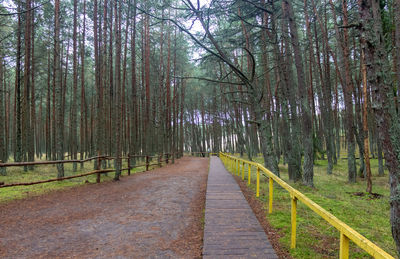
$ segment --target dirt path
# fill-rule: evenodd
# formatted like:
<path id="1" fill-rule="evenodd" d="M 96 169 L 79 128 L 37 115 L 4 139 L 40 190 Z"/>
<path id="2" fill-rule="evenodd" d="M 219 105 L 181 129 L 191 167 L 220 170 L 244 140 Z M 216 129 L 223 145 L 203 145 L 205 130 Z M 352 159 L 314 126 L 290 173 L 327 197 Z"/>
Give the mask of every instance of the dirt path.
<path id="1" fill-rule="evenodd" d="M 51 257 L 106 258 L 201 258 L 203 229 L 202 225 L 208 167 L 208 159 L 186 157 L 179 160 L 173 165 L 123 178 L 118 182 L 110 182 L 79 187 L 0 205 L 0 258 L 47 258 Z"/>

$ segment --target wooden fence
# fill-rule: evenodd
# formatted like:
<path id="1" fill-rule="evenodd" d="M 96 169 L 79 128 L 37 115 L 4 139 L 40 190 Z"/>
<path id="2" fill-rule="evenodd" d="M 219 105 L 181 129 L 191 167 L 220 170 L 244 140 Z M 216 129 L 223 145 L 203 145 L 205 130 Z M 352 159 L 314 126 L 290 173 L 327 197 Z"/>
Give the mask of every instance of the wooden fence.
<path id="1" fill-rule="evenodd" d="M 22 186 L 33 185 L 65 180 L 87 176 L 97 174 L 96 181 L 99 184 L 101 180 L 101 174 L 117 171 L 114 169 L 100 169 L 101 162 L 104 160 L 112 160 L 117 158 L 109 156 L 96 156 L 81 160 L 66 160 L 48 161 L 26 162 L 0 163 L 0 167 L 18 167 L 22 166 L 45 165 L 51 165 L 71 163 L 83 163 L 95 160 L 97 161 L 96 165 L 96 169 L 90 172 L 85 173 L 77 175 L 51 179 L 33 182 L 19 183 L 9 183 L 11 184 L 0 183 L 0 188 L 12 187 L 17 186 Z M 131 174 L 131 170 L 138 167 L 145 167 L 147 172 L 150 166 L 157 166 L 161 167 L 164 161 L 168 165 L 170 156 L 175 157 L 175 154 L 166 153 L 168 154 L 163 154 L 151 156 L 147 155 L 130 155 L 120 158 L 127 160 L 127 168 L 122 168 L 121 171 L 127 171 L 129 176 Z M 145 164 L 142 164 L 134 166 L 131 165 L 131 160 L 134 158 L 145 158 Z M 153 158 L 157 159 L 156 163 L 151 163 Z"/>

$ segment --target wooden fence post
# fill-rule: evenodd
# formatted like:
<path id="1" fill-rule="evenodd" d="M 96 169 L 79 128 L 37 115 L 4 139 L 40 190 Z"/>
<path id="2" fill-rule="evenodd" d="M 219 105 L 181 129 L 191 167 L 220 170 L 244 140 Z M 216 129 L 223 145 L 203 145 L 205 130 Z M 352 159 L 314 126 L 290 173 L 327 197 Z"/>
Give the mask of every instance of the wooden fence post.
<path id="1" fill-rule="evenodd" d="M 165 154 L 166 158 L 166 164 L 170 163 L 169 162 L 169 154 L 167 153 Z"/>
<path id="2" fill-rule="evenodd" d="M 291 195 L 291 233 L 291 248 L 296 248 L 296 223 L 297 205 L 297 199 L 292 193 Z"/>
<path id="3" fill-rule="evenodd" d="M 242 180 L 244 180 L 244 173 L 245 167 L 245 163 L 243 160 L 242 165 Z"/>
<path id="4" fill-rule="evenodd" d="M 100 166 L 101 160 L 100 155 L 97 159 L 97 161 L 96 170 L 100 170 Z M 100 183 L 101 177 L 99 172 L 98 171 L 96 179 L 96 183 Z"/>
<path id="5" fill-rule="evenodd" d="M 251 181 L 251 164 L 248 164 L 248 185 L 250 185 Z"/>
<path id="6" fill-rule="evenodd" d="M 260 187 L 260 169 L 257 165 L 257 169 L 256 182 L 256 197 L 259 197 Z"/>
<path id="7" fill-rule="evenodd" d="M 150 170 L 149 169 L 149 156 L 146 156 L 146 171 Z"/>
<path id="8" fill-rule="evenodd" d="M 340 249 L 339 258 L 342 259 L 348 259 L 349 257 L 349 238 L 346 236 L 341 232 L 340 235 Z"/>
<path id="9" fill-rule="evenodd" d="M 131 167 L 130 158 L 130 154 L 128 154 L 127 163 L 128 161 L 128 175 L 132 174 L 131 173 Z"/>
<path id="10" fill-rule="evenodd" d="M 270 215 L 272 213 L 273 205 L 273 180 L 270 176 L 269 179 L 269 211 L 268 211 Z"/>
<path id="11" fill-rule="evenodd" d="M 159 167 L 162 167 L 161 160 L 162 162 L 162 154 L 160 154 L 159 156 L 158 154 L 157 160 L 158 158 L 158 163 Z"/>

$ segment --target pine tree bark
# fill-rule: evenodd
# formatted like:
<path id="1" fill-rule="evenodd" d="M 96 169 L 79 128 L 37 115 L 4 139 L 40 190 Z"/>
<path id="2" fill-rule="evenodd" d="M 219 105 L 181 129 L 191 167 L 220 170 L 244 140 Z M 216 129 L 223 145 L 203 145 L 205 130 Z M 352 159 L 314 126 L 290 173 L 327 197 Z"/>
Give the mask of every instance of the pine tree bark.
<path id="1" fill-rule="evenodd" d="M 80 48 L 81 67 L 80 80 L 81 93 L 80 106 L 80 144 L 80 159 L 83 160 L 85 152 L 87 152 L 88 145 L 87 144 L 87 132 L 88 128 L 87 109 L 86 99 L 85 82 L 85 47 L 86 25 L 86 0 L 84 0 L 83 5 L 83 25 Z M 84 163 L 81 163 L 81 170 L 84 167 Z"/>
<path id="2" fill-rule="evenodd" d="M 397 109 L 400 110 L 400 0 L 394 0 L 393 3 L 394 22 L 395 34 L 395 40 L 394 53 L 396 53 L 395 58 L 394 56 L 395 67 L 395 71 L 397 79 L 396 81 L 397 83 Z"/>
<path id="3" fill-rule="evenodd" d="M 372 193 L 372 177 L 371 173 L 370 160 L 369 158 L 370 154 L 369 149 L 368 128 L 368 101 L 367 80 L 367 74 L 365 60 L 365 56 L 364 49 L 361 49 L 362 53 L 361 60 L 362 64 L 363 92 L 363 127 L 364 135 L 363 133 L 364 141 L 364 154 L 366 171 L 367 185 L 366 192 L 371 193 Z M 360 155 L 360 160 L 361 158 L 361 153 Z"/>
<path id="4" fill-rule="evenodd" d="M 145 112 L 144 117 L 143 138 L 145 142 L 144 145 L 144 152 L 146 153 L 150 151 L 150 136 L 149 132 L 151 131 L 150 126 L 151 128 L 150 121 L 150 106 L 151 102 L 150 83 L 150 34 L 149 36 L 150 19 L 149 15 L 145 15 L 144 20 L 144 70 L 145 76 L 144 74 L 145 80 L 144 78 L 145 84 Z"/>
<path id="5" fill-rule="evenodd" d="M 116 49 L 115 62 L 115 78 L 116 94 L 116 98 L 114 102 L 115 107 L 114 112 L 115 112 L 113 120 L 116 120 L 116 130 L 115 134 L 116 142 L 115 156 L 116 158 L 115 173 L 114 180 L 119 180 L 121 172 L 121 116 L 121 83 L 121 70 L 120 72 L 121 66 L 121 8 L 122 10 L 121 1 L 118 8 L 118 0 L 114 0 L 114 7 L 115 25 L 114 23 L 115 29 L 115 45 Z"/>
<path id="6" fill-rule="evenodd" d="M 72 159 L 76 160 L 77 158 L 78 145 L 77 140 L 77 98 L 78 76 L 78 69 L 77 46 L 77 0 L 74 0 L 73 3 L 73 92 L 71 112 L 71 135 L 70 140 L 71 138 L 71 143 Z M 73 163 L 73 171 L 76 172 L 77 170 L 77 163 Z"/>
<path id="7" fill-rule="evenodd" d="M 18 1 L 17 9 L 18 15 L 17 38 L 16 66 L 15 87 L 14 115 L 15 120 L 14 125 L 15 129 L 14 130 L 14 139 L 15 143 L 14 160 L 16 162 L 22 162 L 22 143 L 21 120 L 21 64 L 21 38 L 22 34 L 21 29 L 22 24 L 21 21 L 21 13 L 20 15 L 21 7 L 21 3 L 22 2 Z"/>
<path id="8" fill-rule="evenodd" d="M 307 94 L 308 90 L 305 82 L 305 78 L 303 62 L 303 58 L 301 53 L 297 26 L 294 15 L 292 7 L 289 1 L 284 0 L 284 13 L 286 12 L 290 29 L 292 43 L 294 54 L 296 70 L 297 72 L 298 90 L 300 101 L 302 116 L 302 133 L 304 149 L 303 179 L 303 183 L 309 186 L 313 186 L 313 164 L 314 160 L 313 155 L 313 131 L 311 111 L 309 106 Z"/>
<path id="9" fill-rule="evenodd" d="M 54 19 L 55 23 L 54 32 L 54 62 L 53 64 L 55 68 L 53 77 L 54 79 L 56 101 L 55 105 L 56 107 L 56 120 L 55 125 L 56 129 L 56 156 L 57 160 L 64 160 L 64 149 L 63 151 L 64 143 L 64 135 L 63 106 L 62 80 L 60 74 L 60 38 L 60 0 L 55 0 L 55 8 Z M 64 177 L 64 167 L 62 163 L 57 165 L 58 174 L 57 177 L 60 178 Z"/>
<path id="10" fill-rule="evenodd" d="M 299 122 L 297 106 L 297 92 L 295 88 L 290 86 L 292 85 L 291 81 L 294 76 L 292 68 L 292 52 L 291 45 L 289 41 L 290 37 L 288 27 L 288 16 L 287 12 L 284 12 L 282 23 L 281 23 L 283 39 L 282 46 L 282 53 L 279 53 L 277 57 L 277 61 L 282 69 L 283 80 L 282 95 L 287 101 L 286 107 L 288 103 L 290 108 L 284 107 L 287 125 L 286 127 L 291 140 L 286 139 L 286 149 L 288 157 L 288 171 L 290 180 L 296 182 L 302 179 L 301 168 L 301 157 L 300 136 L 301 132 Z M 282 2 L 283 10 L 285 4 Z M 282 57 L 278 56 L 282 54 Z M 280 50 L 275 50 L 276 52 Z M 275 46 L 276 49 L 278 46 Z"/>
<path id="11" fill-rule="evenodd" d="M 131 34 L 131 92 L 131 109 L 130 113 L 131 117 L 131 124 L 132 128 L 131 137 L 130 141 L 133 148 L 133 152 L 130 152 L 136 154 L 139 146 L 138 143 L 138 115 L 137 92 L 137 88 L 136 59 L 136 29 L 137 21 L 136 23 L 137 7 L 137 2 L 138 1 L 134 0 L 133 7 L 133 14 L 132 18 L 133 20 L 133 24 Z"/>
<path id="12" fill-rule="evenodd" d="M 50 160 L 52 152 L 51 147 L 52 149 L 51 140 L 51 86 L 50 82 L 51 78 L 50 59 L 50 52 L 48 49 L 48 56 L 47 61 L 48 65 L 47 70 L 48 68 L 47 77 L 47 86 L 46 107 L 46 113 L 45 132 L 46 140 L 45 138 L 46 144 L 46 160 Z"/>
<path id="13" fill-rule="evenodd" d="M 170 153 L 171 151 L 171 36 L 170 29 L 168 29 L 167 38 L 167 58 L 166 79 L 165 85 L 166 89 L 166 110 L 165 114 L 166 114 L 165 118 L 166 142 L 166 153 Z M 204 114 L 202 114 L 203 116 L 204 118 Z M 203 148 L 205 148 L 204 145 Z"/>
<path id="14" fill-rule="evenodd" d="M 31 79 L 30 75 L 31 71 L 31 18 L 31 12 L 27 11 L 25 14 L 24 51 L 24 68 L 23 81 L 24 87 L 22 99 L 22 122 L 21 126 L 22 138 L 22 157 L 23 161 L 27 161 L 27 157 L 29 141 L 30 129 L 30 95 Z M 31 1 L 27 0 L 25 4 L 25 9 L 30 11 Z M 25 172 L 28 167 L 24 167 Z"/>
<path id="15" fill-rule="evenodd" d="M 30 74 L 31 78 L 30 77 L 31 84 L 30 91 L 31 89 L 30 108 L 30 131 L 28 134 L 28 161 L 34 161 L 35 157 L 35 149 L 40 148 L 35 143 L 35 135 L 37 134 L 36 125 L 36 107 L 35 84 L 35 55 L 34 57 L 35 50 L 34 46 L 35 38 L 35 18 L 34 13 L 35 15 L 35 10 L 31 10 L 30 34 L 31 38 L 30 40 L 31 42 L 31 70 Z M 31 6 L 34 6 L 34 0 L 32 0 Z M 28 168 L 33 169 L 33 166 L 29 166 Z"/>
<path id="16" fill-rule="evenodd" d="M 7 148 L 5 144 L 6 143 L 5 138 L 5 124 L 5 120 L 4 116 L 5 112 L 5 104 L 4 100 L 5 94 L 4 96 L 5 91 L 5 87 L 3 79 L 3 73 L 4 75 L 3 66 L 3 55 L 1 51 L 0 53 L 0 123 L 1 121 L 0 125 L 0 160 L 3 164 L 4 163 L 8 160 L 6 154 L 6 148 Z M 7 173 L 6 172 L 6 168 L 4 167 L 0 167 L 0 175 L 4 177 Z"/>
<path id="17" fill-rule="evenodd" d="M 354 118 L 352 98 L 353 88 L 354 88 L 351 75 L 350 64 L 350 53 L 348 39 L 348 30 L 346 26 L 348 25 L 347 4 L 347 0 L 342 0 L 343 22 L 343 33 L 341 34 L 337 25 L 335 23 L 335 35 L 339 46 L 341 69 L 339 67 L 337 60 L 329 46 L 326 29 L 322 25 L 322 21 L 317 13 L 314 1 L 312 0 L 312 5 L 320 27 L 323 32 L 324 40 L 329 51 L 333 58 L 338 76 L 343 87 L 343 91 L 345 107 L 345 119 L 346 137 L 348 156 L 348 182 L 356 182 L 356 173 L 355 150 L 355 137 Z M 335 14 L 334 9 L 332 9 L 334 16 Z M 344 78 L 341 77 L 344 73 Z"/>
<path id="18" fill-rule="evenodd" d="M 365 59 L 367 78 L 367 83 L 371 88 L 372 97 L 374 105 L 374 109 L 375 119 L 379 133 L 379 140 L 382 141 L 384 154 L 385 154 L 386 165 L 389 171 L 390 197 L 390 217 L 392 229 L 392 235 L 396 244 L 398 253 L 400 256 L 400 164 L 400 153 L 397 147 L 400 145 L 400 124 L 392 87 L 389 83 L 385 82 L 385 67 L 387 55 L 385 48 L 385 44 L 383 35 L 380 6 L 378 0 L 358 0 L 361 24 L 360 32 L 365 41 L 362 47 L 365 53 Z"/>

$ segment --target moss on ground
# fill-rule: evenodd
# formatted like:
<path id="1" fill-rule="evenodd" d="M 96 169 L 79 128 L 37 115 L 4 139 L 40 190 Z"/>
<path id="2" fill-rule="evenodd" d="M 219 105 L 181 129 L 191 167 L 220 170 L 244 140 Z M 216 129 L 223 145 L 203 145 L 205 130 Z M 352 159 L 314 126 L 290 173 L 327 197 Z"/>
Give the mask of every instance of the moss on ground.
<path id="1" fill-rule="evenodd" d="M 396 252 L 395 245 L 391 235 L 388 172 L 382 177 L 378 177 L 378 162 L 375 158 L 371 160 L 371 166 L 373 177 L 373 192 L 384 196 L 379 199 L 371 199 L 368 195 L 357 196 L 353 193 L 365 192 L 367 182 L 359 177 L 354 185 L 347 182 L 347 160 L 339 160 L 331 175 L 326 174 L 327 160 L 317 160 L 314 169 L 314 180 L 315 188 L 310 188 L 298 183 L 288 182 L 287 166 L 280 164 L 281 178 L 318 204 L 390 254 L 395 256 Z M 280 240 L 281 245 L 295 258 L 303 259 L 312 258 L 338 258 L 339 252 L 339 232 L 314 212 L 298 201 L 297 224 L 297 249 L 290 249 L 290 208 L 290 197 L 286 190 L 274 183 L 274 196 L 273 213 L 266 216 L 271 225 L 277 229 L 283 234 Z M 350 253 L 350 258 L 372 258 L 368 254 L 351 242 Z M 267 205 L 268 199 L 268 182 L 266 177 L 261 177 L 260 199 Z M 256 183 L 256 170 L 253 168 L 250 187 L 255 193 Z M 259 156 L 256 161 L 262 163 L 263 159 Z M 247 166 L 245 172 L 245 181 L 247 181 Z"/>

